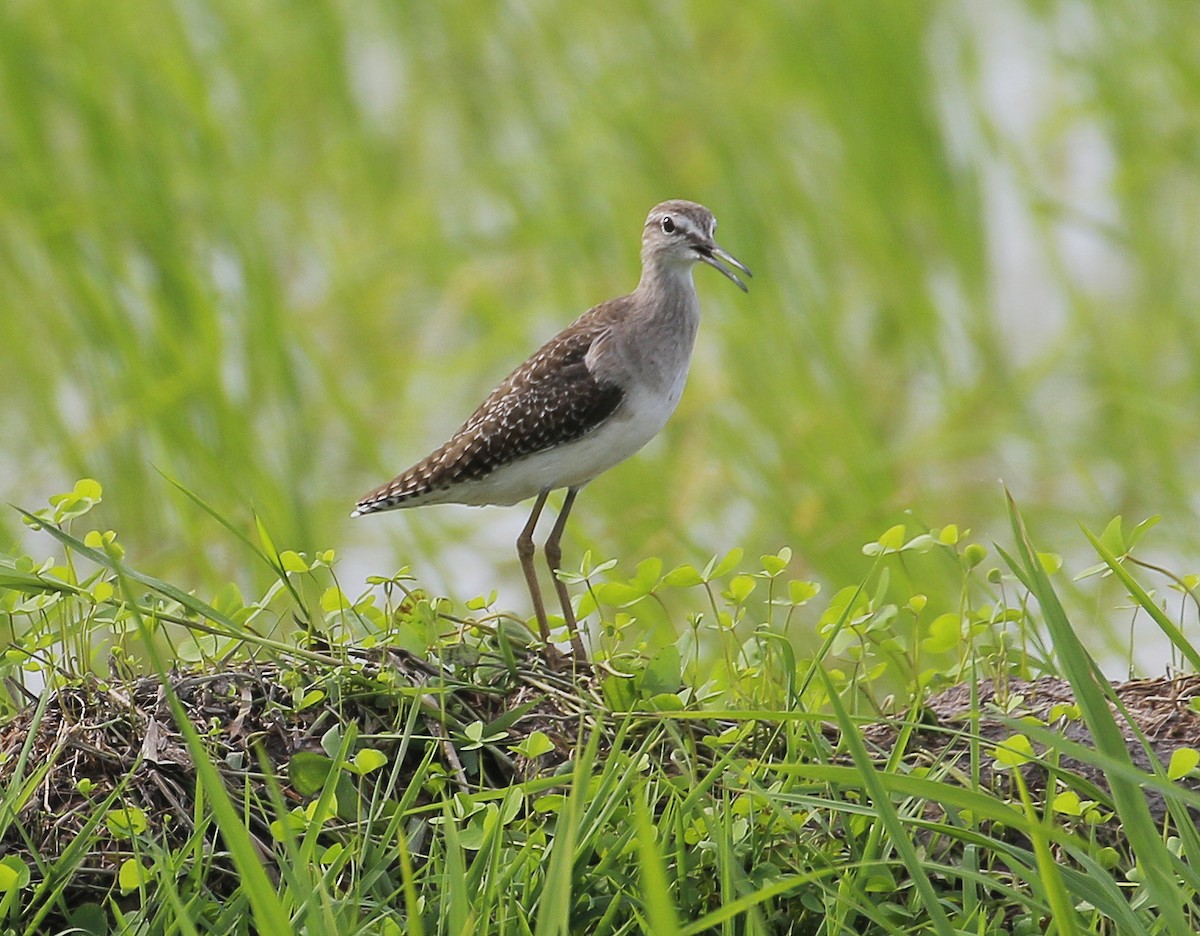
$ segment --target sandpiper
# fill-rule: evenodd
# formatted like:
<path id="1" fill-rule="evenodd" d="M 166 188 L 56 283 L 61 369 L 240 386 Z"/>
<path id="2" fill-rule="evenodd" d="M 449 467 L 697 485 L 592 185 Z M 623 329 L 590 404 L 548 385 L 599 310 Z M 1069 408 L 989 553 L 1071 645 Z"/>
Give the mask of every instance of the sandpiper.
<path id="1" fill-rule="evenodd" d="M 670 200 L 657 205 L 649 214 L 642 233 L 642 275 L 633 293 L 594 306 L 518 366 L 486 399 L 447 442 L 412 467 L 361 498 L 351 516 L 429 504 L 510 505 L 535 497 L 532 511 L 516 545 L 543 642 L 552 640 L 533 561 L 535 527 L 551 490 L 567 489 L 563 506 L 544 547 L 576 659 L 586 660 L 566 585 L 560 578 L 562 530 L 580 489 L 597 476 L 637 452 L 660 431 L 680 400 L 690 365 L 700 312 L 692 274 L 697 261 L 713 266 L 746 292 L 746 285 L 733 268 L 749 277 L 750 270 L 714 242 L 715 218 L 707 208 L 686 200 Z"/>

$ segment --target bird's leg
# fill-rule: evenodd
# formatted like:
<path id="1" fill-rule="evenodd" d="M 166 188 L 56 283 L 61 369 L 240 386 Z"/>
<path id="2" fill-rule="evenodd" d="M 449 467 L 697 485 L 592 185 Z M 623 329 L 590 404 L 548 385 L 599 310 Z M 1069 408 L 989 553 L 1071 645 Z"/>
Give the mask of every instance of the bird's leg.
<path id="1" fill-rule="evenodd" d="M 578 493 L 579 488 L 569 488 L 562 507 L 555 524 L 545 544 L 544 549 L 551 572 L 569 634 L 575 658 L 580 664 L 587 663 L 587 656 L 581 640 L 565 583 L 558 576 L 561 566 L 561 548 L 560 543 L 568 516 Z"/>
<path id="2" fill-rule="evenodd" d="M 538 622 L 541 640 L 550 647 L 550 634 L 543 601 L 538 583 L 533 561 L 535 549 L 533 539 L 533 533 L 549 492 L 544 492 L 538 495 L 529 519 L 518 539 L 516 545 L 522 568 Z"/>

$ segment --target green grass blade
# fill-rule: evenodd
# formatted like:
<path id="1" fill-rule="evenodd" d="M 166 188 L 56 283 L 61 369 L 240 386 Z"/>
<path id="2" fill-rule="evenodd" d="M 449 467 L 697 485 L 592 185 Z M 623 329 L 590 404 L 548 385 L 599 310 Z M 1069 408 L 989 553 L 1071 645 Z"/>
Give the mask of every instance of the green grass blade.
<path id="1" fill-rule="evenodd" d="M 866 748 L 858 728 L 845 707 L 830 677 L 822 666 L 817 671 L 823 683 L 845 743 L 858 770 L 878 816 L 885 826 L 892 845 L 900 856 L 921 898 L 922 903 L 938 936 L 956 936 L 925 869 L 924 864 L 894 808 L 887 790 Z"/>
<path id="2" fill-rule="evenodd" d="M 467 864 L 451 805 L 448 801 L 443 804 L 443 822 L 441 826 L 443 833 L 444 863 L 441 875 L 440 901 L 441 915 L 450 936 L 466 936 L 470 933 L 472 920 L 471 893 L 467 885 Z"/>
<path id="3" fill-rule="evenodd" d="M 240 889 L 246 895 L 257 929 L 264 933 L 286 933 L 291 931 L 291 922 L 267 874 L 249 831 L 229 796 L 219 773 L 210 760 L 204 743 L 171 685 L 168 676 L 169 667 L 158 648 L 143 617 L 135 608 L 133 613 L 147 652 L 162 682 L 163 690 L 179 730 L 183 736 L 197 773 L 197 783 L 201 786 L 213 812 L 218 828 L 241 879 Z M 114 561 L 122 592 L 128 602 L 134 600 L 130 583 L 120 564 Z"/>
<path id="4" fill-rule="evenodd" d="M 240 640 L 252 645 L 261 646 L 316 662 L 337 663 L 333 658 L 289 643 L 268 638 L 247 630 L 227 616 L 195 596 L 175 586 L 128 566 L 101 550 L 91 548 L 78 539 L 55 525 L 46 523 L 23 509 L 17 508 L 20 513 L 38 525 L 42 530 L 77 554 L 100 566 L 107 568 L 164 596 L 171 599 L 198 616 L 220 625 L 221 630 L 214 630 L 196 622 L 180 619 L 171 619 L 173 623 Z M 125 597 L 130 607 L 141 614 L 152 615 L 150 611 L 137 604 L 129 593 Z"/>
<path id="5" fill-rule="evenodd" d="M 634 801 L 637 824 L 639 867 L 641 872 L 642 898 L 651 932 L 665 936 L 676 936 L 679 932 L 679 924 L 662 858 L 656 840 L 655 825 L 652 821 L 649 808 L 641 797 L 637 796 Z"/>
<path id="6" fill-rule="evenodd" d="M 1013 571 L 1020 570 L 1040 606 L 1064 673 L 1074 690 L 1081 711 L 1099 751 L 1118 762 L 1132 767 L 1132 761 L 1123 736 L 1108 705 L 1106 693 L 1111 694 L 1112 690 L 1074 631 L 1030 539 L 1011 493 L 1005 491 L 1020 564 L 1000 550 Z M 1141 787 L 1115 773 L 1109 778 L 1113 796 L 1125 833 L 1142 869 L 1151 899 L 1161 913 L 1168 932 L 1182 936 L 1190 931 L 1183 912 L 1184 900 L 1177 883 L 1167 872 L 1173 858 L 1159 835 Z"/>
<path id="7" fill-rule="evenodd" d="M 1037 811 L 1019 768 L 1013 768 L 1013 778 L 1026 814 L 1030 821 L 1029 829 L 1039 872 L 1037 883 L 1051 909 L 1058 936 L 1075 936 L 1080 933 L 1079 918 L 1069 897 L 1058 862 L 1051 849 L 1047 832 L 1052 814 L 1050 803 L 1045 804 L 1046 818 L 1045 825 L 1037 818 Z"/>
<path id="8" fill-rule="evenodd" d="M 259 547 L 234 524 L 202 498 L 180 482 L 156 467 L 161 476 L 233 535 L 266 564 L 290 592 L 298 608 L 303 608 L 303 601 L 294 584 L 283 567 L 272 541 L 265 533 L 265 526 L 259 517 L 255 515 L 256 528 L 263 534 L 265 544 L 269 547 L 269 551 Z"/>
<path id="9" fill-rule="evenodd" d="M 1088 528 L 1082 528 L 1084 534 L 1103 561 L 1124 586 L 1129 594 L 1149 615 L 1171 642 L 1191 664 L 1195 671 L 1200 672 L 1200 652 L 1189 642 L 1180 629 L 1166 614 L 1133 576 L 1119 559 Z"/>

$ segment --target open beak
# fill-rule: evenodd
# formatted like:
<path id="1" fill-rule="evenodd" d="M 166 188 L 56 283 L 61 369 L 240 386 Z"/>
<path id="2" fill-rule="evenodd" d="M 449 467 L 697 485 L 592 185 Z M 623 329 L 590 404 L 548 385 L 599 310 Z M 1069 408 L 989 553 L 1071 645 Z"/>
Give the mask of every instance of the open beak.
<path id="1" fill-rule="evenodd" d="M 744 292 L 748 292 L 748 287 L 730 267 L 735 267 L 749 278 L 753 276 L 750 270 L 725 250 L 714 244 L 713 246 L 695 247 L 700 259 L 707 264 L 714 267 L 731 280 Z"/>

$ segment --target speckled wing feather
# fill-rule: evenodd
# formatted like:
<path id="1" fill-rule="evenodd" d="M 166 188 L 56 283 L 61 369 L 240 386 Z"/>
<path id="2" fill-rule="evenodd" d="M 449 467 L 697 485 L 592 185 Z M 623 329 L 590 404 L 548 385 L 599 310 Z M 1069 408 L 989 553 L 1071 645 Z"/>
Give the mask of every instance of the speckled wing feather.
<path id="1" fill-rule="evenodd" d="M 464 482 L 482 480 L 496 468 L 541 451 L 576 440 L 601 425 L 619 406 L 624 394 L 616 384 L 595 380 L 584 361 L 591 346 L 608 332 L 608 324 L 600 306 L 547 343 L 500 384 L 449 441 L 407 471 L 363 497 L 356 506 L 358 515 L 404 506 L 431 493 Z"/>

